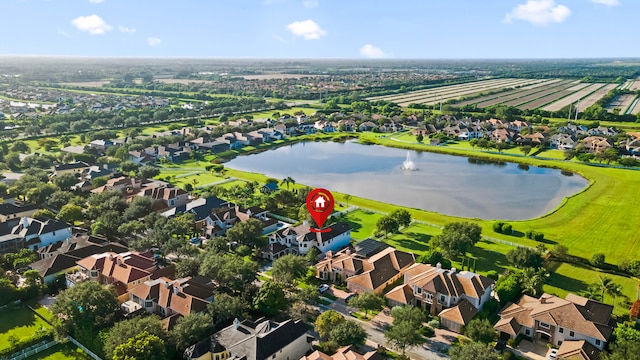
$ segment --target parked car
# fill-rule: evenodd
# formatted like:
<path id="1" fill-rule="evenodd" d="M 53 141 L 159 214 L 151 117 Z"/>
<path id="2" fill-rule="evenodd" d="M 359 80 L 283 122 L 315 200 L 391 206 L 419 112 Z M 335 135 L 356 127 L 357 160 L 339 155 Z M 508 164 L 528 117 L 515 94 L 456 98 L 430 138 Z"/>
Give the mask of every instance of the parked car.
<path id="1" fill-rule="evenodd" d="M 319 292 L 322 293 L 326 292 L 330 287 L 330 286 L 326 284 L 323 284 L 319 286 Z"/>
<path id="2" fill-rule="evenodd" d="M 493 349 L 494 349 L 495 352 L 502 353 L 506 347 L 506 340 L 501 339 L 497 341 L 497 342 Z"/>
<path id="3" fill-rule="evenodd" d="M 549 360 L 553 360 L 557 359 L 558 349 L 552 349 L 548 355 L 547 359 Z"/>

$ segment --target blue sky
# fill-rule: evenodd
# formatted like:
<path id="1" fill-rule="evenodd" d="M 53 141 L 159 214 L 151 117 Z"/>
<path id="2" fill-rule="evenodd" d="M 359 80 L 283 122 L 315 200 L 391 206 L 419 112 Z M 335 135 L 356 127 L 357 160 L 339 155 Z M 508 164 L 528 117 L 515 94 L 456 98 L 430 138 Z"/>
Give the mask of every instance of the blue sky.
<path id="1" fill-rule="evenodd" d="M 3 35 L 0 45 L 0 54 L 23 54 L 92 56 L 253 57 L 286 58 L 565 58 L 640 57 L 636 26 L 640 5 L 637 0 L 328 0 L 3 0 L 0 4 L 0 31 Z"/>

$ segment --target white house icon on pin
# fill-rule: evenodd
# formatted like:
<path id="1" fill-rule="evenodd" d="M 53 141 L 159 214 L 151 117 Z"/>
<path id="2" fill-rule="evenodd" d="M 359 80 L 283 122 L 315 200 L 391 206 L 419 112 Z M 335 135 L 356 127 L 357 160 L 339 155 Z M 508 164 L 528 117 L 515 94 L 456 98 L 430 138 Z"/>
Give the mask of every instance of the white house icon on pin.
<path id="1" fill-rule="evenodd" d="M 320 209 L 325 208 L 326 202 L 325 198 L 323 196 L 319 196 L 314 202 L 315 203 L 315 207 Z"/>

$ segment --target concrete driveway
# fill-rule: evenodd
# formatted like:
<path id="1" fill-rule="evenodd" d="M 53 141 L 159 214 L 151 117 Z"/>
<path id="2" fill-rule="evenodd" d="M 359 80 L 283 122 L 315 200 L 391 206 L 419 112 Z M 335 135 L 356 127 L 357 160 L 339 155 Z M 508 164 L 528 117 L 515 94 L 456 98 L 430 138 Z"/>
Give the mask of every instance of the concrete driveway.
<path id="1" fill-rule="evenodd" d="M 513 349 L 509 348 L 517 354 L 528 359 L 535 360 L 547 360 L 547 355 L 550 351 L 546 344 L 541 342 L 532 342 L 528 340 L 523 339 L 520 343 L 517 348 Z"/>

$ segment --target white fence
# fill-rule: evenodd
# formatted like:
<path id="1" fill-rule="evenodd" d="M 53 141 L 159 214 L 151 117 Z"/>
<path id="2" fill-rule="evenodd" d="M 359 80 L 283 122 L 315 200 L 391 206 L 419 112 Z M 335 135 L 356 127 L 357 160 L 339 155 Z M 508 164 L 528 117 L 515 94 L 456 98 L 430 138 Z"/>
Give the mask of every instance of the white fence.
<path id="1" fill-rule="evenodd" d="M 3 358 L 3 359 L 14 360 L 18 360 L 25 359 L 31 356 L 41 352 L 54 346 L 58 344 L 58 342 L 54 340 L 47 342 L 42 342 L 36 345 L 30 347 L 21 351 L 22 352 L 12 354 L 10 357 Z"/>
<path id="2" fill-rule="evenodd" d="M 87 354 L 91 357 L 96 360 L 102 360 L 102 359 L 90 350 L 80 343 L 77 340 L 70 336 L 68 336 L 68 340 L 70 341 L 85 352 Z"/>

